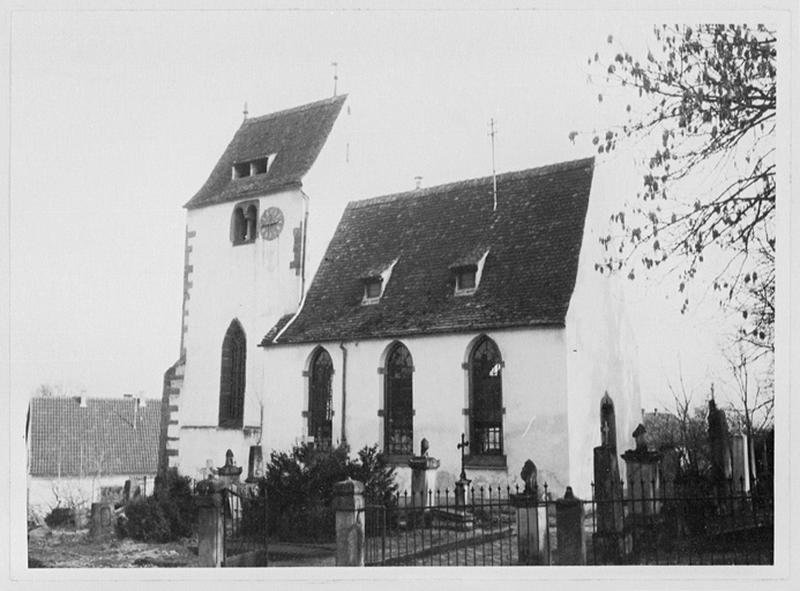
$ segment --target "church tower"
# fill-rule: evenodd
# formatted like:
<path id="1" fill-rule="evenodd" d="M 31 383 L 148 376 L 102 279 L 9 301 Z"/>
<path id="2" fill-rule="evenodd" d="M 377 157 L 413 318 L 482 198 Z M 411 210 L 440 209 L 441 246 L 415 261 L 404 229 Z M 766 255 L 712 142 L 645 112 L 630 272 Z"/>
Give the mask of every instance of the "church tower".
<path id="1" fill-rule="evenodd" d="M 200 190 L 185 204 L 186 214 L 183 310 L 180 359 L 166 372 L 164 382 L 160 469 L 177 466 L 182 474 L 201 478 L 204 467 L 220 466 L 226 450 L 232 449 L 239 465 L 247 465 L 249 447 L 260 443 L 263 429 L 265 376 L 259 344 L 264 334 L 283 316 L 296 312 L 307 281 L 306 256 L 309 198 L 303 190 L 303 180 L 321 152 L 347 98 L 343 95 L 263 116 L 245 119 Z"/>

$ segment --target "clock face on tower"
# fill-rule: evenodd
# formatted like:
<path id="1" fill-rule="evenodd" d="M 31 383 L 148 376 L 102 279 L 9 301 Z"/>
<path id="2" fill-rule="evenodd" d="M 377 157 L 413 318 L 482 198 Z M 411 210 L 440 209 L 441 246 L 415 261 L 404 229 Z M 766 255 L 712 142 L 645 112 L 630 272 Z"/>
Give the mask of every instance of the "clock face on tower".
<path id="1" fill-rule="evenodd" d="M 284 216 L 282 211 L 276 207 L 270 207 L 262 213 L 260 224 L 260 235 L 266 240 L 272 240 L 278 237 L 282 230 L 284 223 Z"/>

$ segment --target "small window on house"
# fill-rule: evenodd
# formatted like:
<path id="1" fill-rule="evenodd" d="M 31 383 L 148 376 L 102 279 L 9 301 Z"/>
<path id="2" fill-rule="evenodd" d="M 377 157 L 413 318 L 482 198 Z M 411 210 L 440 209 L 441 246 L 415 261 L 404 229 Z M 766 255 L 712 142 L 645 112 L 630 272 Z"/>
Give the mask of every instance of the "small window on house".
<path id="1" fill-rule="evenodd" d="M 249 162 L 242 162 L 240 163 L 235 163 L 233 166 L 233 178 L 236 179 L 250 176 L 250 170 L 251 170 Z"/>
<path id="2" fill-rule="evenodd" d="M 379 302 L 385 291 L 393 270 L 399 259 L 396 259 L 390 263 L 378 266 L 366 271 L 361 277 L 364 288 L 364 292 L 361 304 L 368 305 Z"/>
<path id="3" fill-rule="evenodd" d="M 230 236 L 231 242 L 235 245 L 250 243 L 254 242 L 257 236 L 258 205 L 258 201 L 250 201 L 236 204 L 232 212 Z"/>
<path id="4" fill-rule="evenodd" d="M 265 157 L 253 161 L 251 168 L 251 174 L 256 175 L 260 174 L 264 174 L 268 171 L 269 158 Z"/>
<path id="5" fill-rule="evenodd" d="M 365 282 L 365 292 L 364 297 L 366 300 L 370 300 L 379 298 L 381 294 L 381 286 L 382 282 L 380 278 L 371 278 Z"/>
<path id="6" fill-rule="evenodd" d="M 476 286 L 476 269 L 464 269 L 457 272 L 456 277 L 456 291 L 474 290 Z"/>
<path id="7" fill-rule="evenodd" d="M 455 287 L 454 294 L 457 296 L 467 296 L 475 293 L 481 280 L 484 268 L 485 262 L 489 252 L 489 248 L 476 248 L 470 253 L 462 257 L 451 265 L 450 269 L 453 274 L 455 281 Z"/>

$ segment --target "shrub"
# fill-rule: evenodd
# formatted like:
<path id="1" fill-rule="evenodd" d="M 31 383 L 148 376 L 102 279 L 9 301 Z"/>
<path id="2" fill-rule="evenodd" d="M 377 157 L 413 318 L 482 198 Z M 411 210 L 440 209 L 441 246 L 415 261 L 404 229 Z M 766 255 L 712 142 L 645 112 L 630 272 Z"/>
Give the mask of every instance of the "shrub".
<path id="1" fill-rule="evenodd" d="M 140 497 L 129 503 L 126 507 L 126 518 L 118 523 L 118 532 L 121 537 L 129 537 L 139 541 L 165 543 L 173 539 L 169 521 L 162 508 L 162 504 L 156 496 L 144 498 Z"/>
<path id="2" fill-rule="evenodd" d="M 57 506 L 50 511 L 45 517 L 45 521 L 46 525 L 52 528 L 71 527 L 75 527 L 75 514 L 73 509 L 65 507 L 59 507 Z"/>
<path id="3" fill-rule="evenodd" d="M 293 448 L 291 452 L 272 452 L 266 470 L 266 475 L 260 484 L 268 493 L 269 534 L 288 541 L 329 541 L 335 538 L 335 513 L 331 507 L 334 484 L 349 477 L 365 483 L 365 496 L 389 502 L 397 488 L 394 479 L 394 468 L 388 466 L 375 446 L 362 448 L 353 461 L 349 457 L 349 447 L 344 444 L 328 449 L 317 449 L 311 444 L 301 444 Z"/>
<path id="4" fill-rule="evenodd" d="M 145 498 L 139 497 L 126 505 L 126 519 L 119 522 L 118 529 L 119 536 L 128 537 L 142 541 L 163 543 L 191 535 L 196 517 L 196 509 L 192 494 L 191 480 L 178 474 L 177 469 L 173 468 L 166 473 L 164 479 L 159 477 L 153 496 Z"/>

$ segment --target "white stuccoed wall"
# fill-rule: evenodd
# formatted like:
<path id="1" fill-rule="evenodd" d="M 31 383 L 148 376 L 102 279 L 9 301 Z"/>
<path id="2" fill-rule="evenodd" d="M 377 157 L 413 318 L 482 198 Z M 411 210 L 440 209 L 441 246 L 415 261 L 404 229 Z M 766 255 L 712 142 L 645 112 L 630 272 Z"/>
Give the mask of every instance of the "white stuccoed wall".
<path id="1" fill-rule="evenodd" d="M 283 314 L 295 312 L 300 298 L 300 276 L 288 267 L 294 256 L 293 230 L 304 218 L 305 200 L 299 190 L 291 190 L 259 198 L 259 216 L 270 206 L 280 207 L 284 215 L 284 228 L 277 239 L 268 242 L 259 236 L 254 243 L 233 246 L 230 240 L 230 219 L 236 201 L 187 211 L 187 228 L 196 235 L 188 241 L 192 249 L 188 262 L 194 267 L 189 278 L 192 283 L 187 304 L 186 363 L 184 382 L 180 398 L 180 436 L 178 464 L 182 473 L 197 477 L 196 469 L 205 466 L 207 459 L 212 459 L 215 466 L 222 466 L 226 449 L 231 448 L 239 465 L 246 466 L 248 449 L 256 440 L 243 437 L 242 430 L 217 430 L 222 342 L 231 321 L 236 317 L 242 325 L 247 338 L 247 365 L 244 420 L 244 427 L 258 427 L 264 380 L 263 364 L 265 355 L 258 345 L 265 334 Z"/>
<path id="2" fill-rule="evenodd" d="M 470 469 L 467 474 L 477 484 L 514 485 L 525 460 L 530 457 L 536 462 L 543 479 L 556 486 L 566 485 L 570 469 L 567 438 L 566 357 L 564 330 L 559 327 L 492 331 L 486 333 L 497 343 L 504 361 L 503 382 L 505 451 L 508 457 L 508 470 Z M 430 454 L 442 461 L 437 486 L 451 488 L 460 471 L 460 455 L 456 447 L 462 432 L 467 433 L 467 417 L 462 414 L 468 399 L 467 372 L 462 367 L 473 342 L 479 335 L 474 332 L 454 335 L 408 337 L 401 340 L 412 354 L 414 366 L 414 448 L 416 452 L 423 437 L 430 441 Z M 307 406 L 307 379 L 303 375 L 315 345 L 282 345 L 266 350 L 266 400 L 264 446 L 266 455 L 272 449 L 287 449 L 306 434 L 306 420 L 300 415 Z M 383 444 L 382 419 L 377 413 L 383 406 L 383 377 L 377 370 L 383 365 L 387 349 L 394 341 L 386 339 L 344 343 L 347 350 L 347 438 L 353 453 L 365 445 Z M 334 363 L 333 391 L 335 414 L 333 421 L 334 439 L 341 439 L 342 389 L 342 353 L 339 342 L 324 344 Z M 398 473 L 402 490 L 410 485 L 410 471 L 406 467 Z"/>
<path id="3" fill-rule="evenodd" d="M 607 390 L 615 405 L 618 456 L 632 445 L 631 434 L 641 419 L 641 399 L 639 386 L 637 346 L 627 314 L 624 293 L 624 274 L 610 277 L 595 270 L 594 265 L 603 259 L 598 237 L 608 232 L 608 208 L 597 194 L 595 183 L 590 197 L 576 283 L 566 320 L 567 332 L 570 449 L 569 453 L 572 472 L 570 485 L 577 496 L 590 499 L 593 476 L 592 448 L 600 444 L 600 401 Z M 624 476 L 624 461 L 620 459 L 620 474 Z M 562 496 L 565 491 L 559 489 L 558 496 Z"/>
<path id="4" fill-rule="evenodd" d="M 85 508 L 90 508 L 92 502 L 100 501 L 101 487 L 118 486 L 124 486 L 125 481 L 133 477 L 138 478 L 146 476 L 147 480 L 146 487 L 147 494 L 152 494 L 154 483 L 155 473 L 144 475 L 102 475 L 98 477 L 86 477 L 82 478 L 74 477 L 36 477 L 28 475 L 28 507 L 30 511 L 44 517 L 58 504 L 58 496 L 61 496 L 61 506 L 68 506 L 70 501 L 83 503 Z M 60 495 L 55 495 L 57 490 Z"/>

